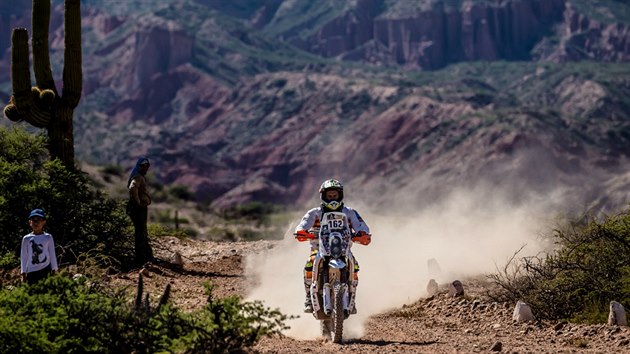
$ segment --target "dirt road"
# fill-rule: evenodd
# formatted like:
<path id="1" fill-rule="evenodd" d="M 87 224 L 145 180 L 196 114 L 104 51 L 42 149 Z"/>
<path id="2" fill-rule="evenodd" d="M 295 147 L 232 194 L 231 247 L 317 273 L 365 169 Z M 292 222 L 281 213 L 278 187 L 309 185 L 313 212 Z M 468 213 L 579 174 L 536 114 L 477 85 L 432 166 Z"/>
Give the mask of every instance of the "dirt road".
<path id="1" fill-rule="evenodd" d="M 448 284 L 440 284 L 440 291 L 432 297 L 420 296 L 409 300 L 405 305 L 372 314 L 348 324 L 343 344 L 334 344 L 317 337 L 318 322 L 303 313 L 298 321 L 287 323 L 293 327 L 284 338 L 265 338 L 252 349 L 256 353 L 463 353 L 488 352 L 515 353 L 630 353 L 630 331 L 628 327 L 538 322 L 518 324 L 512 321 L 513 304 L 500 304 L 489 301 L 483 296 L 486 285 L 484 276 L 462 280 L 466 294 L 462 297 L 448 297 Z M 168 282 L 172 287 L 172 300 L 183 309 L 193 309 L 202 306 L 206 299 L 203 283 L 210 281 L 215 286 L 214 295 L 220 297 L 235 294 L 249 299 L 266 280 L 251 274 L 251 260 L 270 254 L 281 241 L 236 242 L 184 241 L 174 238 L 164 238 L 156 246 L 156 254 L 163 260 L 173 259 L 174 252 L 180 252 L 185 263 L 180 271 L 162 265 L 153 265 L 144 270 L 145 288 L 157 298 Z M 137 271 L 113 276 L 112 283 L 126 285 L 137 283 Z M 296 296 L 295 300 L 288 301 L 295 310 L 292 314 L 299 314 L 302 296 Z M 371 306 L 359 303 L 359 313 Z M 380 289 L 384 291 L 396 291 L 396 289 Z M 301 332 L 303 326 L 309 327 Z"/>

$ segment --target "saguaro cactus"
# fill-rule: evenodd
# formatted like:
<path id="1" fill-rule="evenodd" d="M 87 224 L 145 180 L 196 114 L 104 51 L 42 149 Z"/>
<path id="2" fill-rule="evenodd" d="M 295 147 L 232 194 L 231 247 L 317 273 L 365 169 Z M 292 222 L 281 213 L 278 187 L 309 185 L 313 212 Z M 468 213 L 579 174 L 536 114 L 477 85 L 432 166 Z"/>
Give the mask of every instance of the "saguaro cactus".
<path id="1" fill-rule="evenodd" d="M 66 167 L 74 168 L 73 112 L 80 100 L 82 89 L 81 17 L 80 16 L 80 0 L 64 0 L 64 9 L 65 43 L 62 94 L 59 96 L 51 71 L 48 41 L 51 9 L 50 0 L 33 0 L 32 17 L 32 32 L 33 70 L 35 74 L 36 86 L 31 87 L 28 39 L 28 31 L 23 28 L 14 28 L 12 35 L 11 75 L 13 88 L 13 94 L 8 105 L 4 109 L 4 115 L 14 122 L 25 121 L 36 127 L 47 129 L 51 159 L 59 158 Z"/>

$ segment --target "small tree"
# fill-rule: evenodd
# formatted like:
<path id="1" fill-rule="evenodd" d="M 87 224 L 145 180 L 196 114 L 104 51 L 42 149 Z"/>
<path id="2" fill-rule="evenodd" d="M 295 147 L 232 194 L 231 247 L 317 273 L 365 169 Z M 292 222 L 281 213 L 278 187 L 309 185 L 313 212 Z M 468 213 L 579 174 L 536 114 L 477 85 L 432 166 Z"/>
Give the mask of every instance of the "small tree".
<path id="1" fill-rule="evenodd" d="M 80 100 L 82 89 L 82 66 L 80 0 L 64 0 L 64 11 L 65 43 L 62 95 L 58 94 L 51 70 L 48 41 L 51 9 L 50 0 L 33 0 L 32 17 L 32 29 L 33 67 L 37 86 L 31 87 L 28 39 L 28 31 L 24 28 L 14 28 L 12 35 L 11 73 L 13 94 L 8 105 L 4 109 L 4 115 L 14 122 L 25 121 L 36 127 L 47 129 L 49 140 L 48 148 L 52 159 L 59 158 L 67 168 L 74 168 L 73 112 Z"/>
<path id="2" fill-rule="evenodd" d="M 28 134 L 22 127 L 17 126 L 10 129 L 0 127 L 0 231 L 0 264 L 3 257 L 9 254 L 19 257 L 19 246 L 23 235 L 29 232 L 27 218 L 29 211 L 35 208 L 43 208 L 46 212 L 48 221 L 46 230 L 53 235 L 61 263 L 74 262 L 76 258 L 87 252 L 94 252 L 114 259 L 124 267 L 128 267 L 133 256 L 133 240 L 126 232 L 129 222 L 119 202 L 108 197 L 101 191 L 93 187 L 86 174 L 77 169 L 70 170 L 64 167 L 59 160 L 50 161 L 45 146 L 46 140 L 45 136 Z M 10 269 L 19 263 L 11 261 L 9 256 L 0 268 Z"/>

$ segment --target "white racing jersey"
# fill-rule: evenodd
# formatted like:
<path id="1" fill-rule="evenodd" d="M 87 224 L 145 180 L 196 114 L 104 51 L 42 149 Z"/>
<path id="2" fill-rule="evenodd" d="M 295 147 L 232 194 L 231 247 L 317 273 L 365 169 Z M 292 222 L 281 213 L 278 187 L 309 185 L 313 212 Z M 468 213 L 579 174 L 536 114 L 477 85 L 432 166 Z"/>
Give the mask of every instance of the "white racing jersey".
<path id="1" fill-rule="evenodd" d="M 316 207 L 307 211 L 296 228 L 296 232 L 301 230 L 310 231 L 314 228 L 316 230 L 315 234 L 318 235 L 323 212 L 321 207 Z M 370 234 L 369 228 L 357 211 L 344 205 L 341 210 L 337 211 L 345 214 L 349 222 L 350 229 L 355 233 L 361 231 Z M 312 250 L 318 248 L 318 239 L 314 239 L 310 241 Z"/>

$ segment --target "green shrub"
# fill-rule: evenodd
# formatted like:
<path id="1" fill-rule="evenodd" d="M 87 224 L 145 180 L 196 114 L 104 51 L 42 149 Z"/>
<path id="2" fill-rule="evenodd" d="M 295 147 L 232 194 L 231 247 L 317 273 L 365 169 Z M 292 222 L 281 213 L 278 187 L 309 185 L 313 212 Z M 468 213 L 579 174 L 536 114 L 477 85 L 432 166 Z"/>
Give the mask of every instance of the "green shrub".
<path id="1" fill-rule="evenodd" d="M 194 238 L 198 236 L 200 231 L 195 228 L 191 227 L 180 227 L 182 228 L 178 229 L 176 234 L 180 233 L 188 237 L 190 237 Z"/>
<path id="2" fill-rule="evenodd" d="M 152 213 L 155 217 L 155 221 L 162 224 L 165 223 L 169 223 L 172 219 L 170 215 L 172 210 L 168 209 L 164 209 L 162 210 L 157 210 L 153 213 Z M 150 217 L 148 218 L 151 220 L 154 218 Z"/>
<path id="3" fill-rule="evenodd" d="M 626 308 L 630 307 L 630 233 L 630 215 L 628 212 L 599 220 L 594 217 L 583 217 L 555 230 L 551 238 L 559 248 L 541 257 L 528 257 L 516 260 L 501 273 L 490 276 L 501 289 L 492 295 L 495 299 L 513 301 L 522 300 L 528 303 L 540 319 L 566 319 L 579 322 L 598 323 L 605 322 L 610 301 L 618 301 Z"/>
<path id="4" fill-rule="evenodd" d="M 110 164 L 105 166 L 101 169 L 101 172 L 107 175 L 111 175 L 119 177 L 123 176 L 124 172 L 124 171 L 122 167 L 123 166 Z"/>
<path id="5" fill-rule="evenodd" d="M 198 235 L 198 231 L 192 228 L 183 228 L 175 229 L 168 226 L 165 226 L 161 224 L 149 223 L 147 229 L 148 227 L 148 233 L 150 238 L 156 238 L 166 236 L 172 236 L 180 238 L 185 237 L 194 237 Z"/>
<path id="6" fill-rule="evenodd" d="M 30 211 L 35 208 L 43 208 L 47 214 L 46 230 L 54 236 L 60 262 L 74 262 L 76 255 L 100 247 L 108 254 L 123 260 L 132 256 L 129 237 L 125 235 L 124 230 L 130 223 L 124 212 L 124 207 L 92 187 L 86 175 L 79 171 L 69 171 L 58 160 L 49 161 L 45 144 L 46 140 L 43 135 L 31 135 L 19 128 L 0 129 L 0 231 L 0 254 L 13 252 L 18 256 L 22 237 L 29 232 L 27 218 Z"/>
<path id="7" fill-rule="evenodd" d="M 238 229 L 239 240 L 244 241 L 270 240 L 279 240 L 283 239 L 284 235 L 284 231 L 281 227 L 277 227 L 257 229 L 247 228 L 246 227 Z"/>
<path id="8" fill-rule="evenodd" d="M 364 90 L 344 100 L 341 104 L 341 111 L 344 116 L 351 114 L 353 115 L 357 115 L 368 109 L 372 103 L 372 98 L 370 94 L 365 90 Z"/>
<path id="9" fill-rule="evenodd" d="M 171 187 L 169 193 L 174 197 L 178 199 L 187 201 L 192 199 L 192 193 L 187 186 L 177 185 L 172 187 Z"/>
<path id="10" fill-rule="evenodd" d="M 19 266 L 20 265 L 20 261 L 18 257 L 15 252 L 7 252 L 1 255 L 0 256 L 0 269 L 4 270 L 5 271 L 12 269 Z"/>
<path id="11" fill-rule="evenodd" d="M 96 291 L 96 287 L 87 287 L 84 282 L 76 282 L 64 277 L 55 276 L 31 286 L 22 286 L 9 290 L 0 290 L 0 344 L 0 351 L 4 353 L 23 353 L 42 352 L 53 353 L 76 352 L 105 352 L 113 328 L 124 325 L 127 314 L 120 310 L 125 301 L 121 295 L 108 297 Z M 115 341 L 116 337 L 110 338 Z"/>
<path id="12" fill-rule="evenodd" d="M 207 238 L 211 240 L 218 241 L 236 241 L 237 238 L 233 230 L 225 227 L 213 226 L 206 232 Z"/>
<path id="13" fill-rule="evenodd" d="M 180 352 L 199 353 L 226 353 L 241 350 L 253 345 L 262 337 L 277 334 L 287 327 L 282 323 L 288 318 L 275 310 L 269 310 L 258 302 L 243 302 L 237 297 L 216 300 L 212 298 L 210 286 L 207 306 L 189 314 L 167 304 L 168 287 L 157 306 L 150 306 L 147 301 L 136 302 L 133 306 L 128 300 L 129 296 L 123 291 L 110 289 L 84 278 L 75 280 L 61 275 L 51 277 L 33 285 L 24 285 L 9 289 L 0 289 L 0 352 L 5 353 L 132 353 Z M 148 299 L 143 292 L 140 278 L 137 296 L 142 299 Z"/>
<path id="14" fill-rule="evenodd" d="M 234 220 L 243 219 L 253 221 L 257 221 L 262 224 L 270 214 L 280 211 L 282 209 L 280 206 L 261 202 L 254 201 L 248 203 L 223 210 L 223 217 L 229 220 Z"/>
<path id="15" fill-rule="evenodd" d="M 289 328 L 283 323 L 288 317 L 277 310 L 271 310 L 265 307 L 260 301 L 246 302 L 241 301 L 237 296 L 232 296 L 219 300 L 212 298 L 212 285 L 207 285 L 208 300 L 206 305 L 201 311 L 192 314 L 194 331 L 191 335 L 197 338 L 197 342 L 192 344 L 190 351 L 195 353 L 199 352 L 208 353 L 222 353 L 234 352 L 242 348 L 250 347 L 264 336 L 279 335 L 281 330 Z"/>
<path id="16" fill-rule="evenodd" d="M 240 240 L 247 241 L 251 241 L 264 239 L 264 234 L 260 231 L 248 228 L 244 228 L 240 230 L 239 231 Z"/>
<path id="17" fill-rule="evenodd" d="M 277 89 L 283 88 L 287 83 L 287 79 L 283 78 L 278 78 L 280 79 L 276 79 L 268 84 L 267 87 L 267 88 L 272 89 L 276 88 Z"/>

